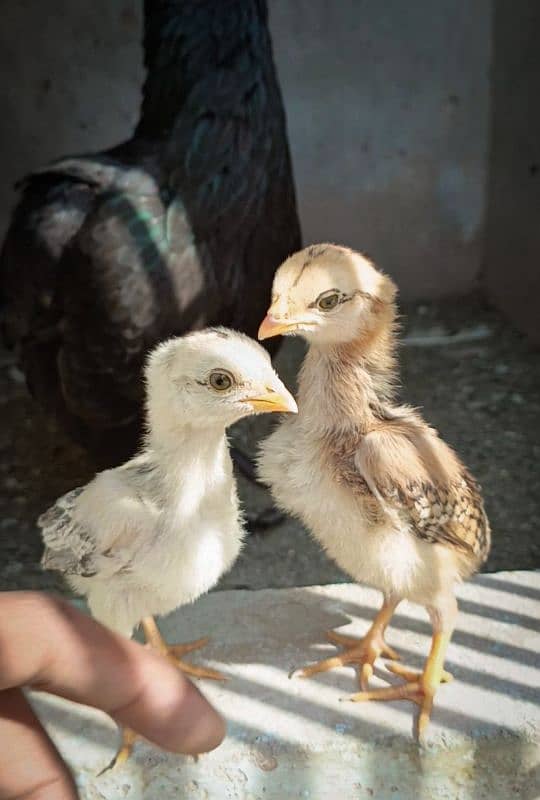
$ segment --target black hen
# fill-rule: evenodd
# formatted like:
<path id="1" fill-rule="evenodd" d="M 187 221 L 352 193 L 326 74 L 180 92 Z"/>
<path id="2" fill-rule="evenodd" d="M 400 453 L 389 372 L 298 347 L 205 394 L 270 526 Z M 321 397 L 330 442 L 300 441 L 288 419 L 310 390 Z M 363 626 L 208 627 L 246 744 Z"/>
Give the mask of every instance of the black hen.
<path id="1" fill-rule="evenodd" d="M 60 420 L 69 432 L 108 461 L 116 462 L 137 447 L 142 396 L 141 369 L 146 351 L 162 338 L 219 322 L 254 336 L 267 306 L 275 267 L 301 246 L 283 105 L 274 67 L 265 0 L 145 0 L 145 61 L 147 72 L 140 121 L 132 139 L 106 152 L 62 159 L 27 178 L 4 244 L 0 266 L 4 329 L 8 344 L 17 347 L 31 394 Z"/>

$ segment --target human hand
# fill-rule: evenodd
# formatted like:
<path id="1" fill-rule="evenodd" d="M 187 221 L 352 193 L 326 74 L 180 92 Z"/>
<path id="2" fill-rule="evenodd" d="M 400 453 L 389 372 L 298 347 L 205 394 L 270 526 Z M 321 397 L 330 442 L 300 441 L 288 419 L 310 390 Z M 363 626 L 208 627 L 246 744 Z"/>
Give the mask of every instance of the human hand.
<path id="1" fill-rule="evenodd" d="M 212 750 L 220 744 L 226 734 L 223 720 L 192 683 L 163 657 L 109 630 L 64 602 L 39 592 L 0 592 L 0 800 L 74 800 L 78 797 L 73 778 L 20 689 L 25 687 L 48 692 L 104 710 L 120 725 L 131 728 L 159 746 L 176 753 L 195 754 Z"/>

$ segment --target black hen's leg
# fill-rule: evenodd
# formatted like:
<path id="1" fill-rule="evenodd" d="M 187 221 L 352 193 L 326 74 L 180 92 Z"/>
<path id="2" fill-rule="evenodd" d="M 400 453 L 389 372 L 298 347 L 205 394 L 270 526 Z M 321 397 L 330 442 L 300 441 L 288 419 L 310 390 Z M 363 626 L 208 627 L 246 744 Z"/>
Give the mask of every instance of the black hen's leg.
<path id="1" fill-rule="evenodd" d="M 231 456 L 234 463 L 245 478 L 251 482 L 262 488 L 265 488 L 263 484 L 257 478 L 255 465 L 252 459 L 246 454 L 233 445 L 231 448 Z"/>
<path id="2" fill-rule="evenodd" d="M 277 510 L 275 507 L 271 506 L 256 514 L 246 514 L 246 527 L 249 533 L 260 532 L 278 526 L 284 519 L 284 514 Z M 236 447 L 231 447 L 231 456 L 234 463 L 245 478 L 259 487 L 265 489 L 265 485 L 258 480 L 255 465 L 251 458 Z"/>
<path id="3" fill-rule="evenodd" d="M 273 506 L 271 506 L 258 513 L 251 513 L 249 512 L 245 514 L 245 527 L 250 534 L 265 532 L 263 531 L 276 527 L 284 521 L 285 515 Z"/>

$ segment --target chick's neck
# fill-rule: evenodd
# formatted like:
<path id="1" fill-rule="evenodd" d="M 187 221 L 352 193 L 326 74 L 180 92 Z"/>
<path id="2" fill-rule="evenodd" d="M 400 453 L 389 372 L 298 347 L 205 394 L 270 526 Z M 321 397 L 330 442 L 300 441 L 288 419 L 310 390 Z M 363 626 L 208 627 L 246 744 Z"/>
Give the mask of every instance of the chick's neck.
<path id="1" fill-rule="evenodd" d="M 152 452 L 160 464 L 165 481 L 173 487 L 177 485 L 179 476 L 185 479 L 186 474 L 197 475 L 202 479 L 211 480 L 212 472 L 216 469 L 222 472 L 227 461 L 228 448 L 224 424 L 208 424 L 203 427 L 184 422 L 171 421 L 167 414 L 156 409 L 148 409 L 148 432 L 146 438 L 146 449 Z"/>
<path id="2" fill-rule="evenodd" d="M 347 342 L 328 345 L 311 344 L 301 369 L 299 385 L 299 405 L 303 416 L 315 428 L 324 433 L 334 429 L 352 429 L 363 434 L 374 426 L 380 406 L 392 402 L 397 373 L 394 351 L 396 342 L 395 329 L 396 310 L 394 304 L 384 304 L 355 338 Z"/>

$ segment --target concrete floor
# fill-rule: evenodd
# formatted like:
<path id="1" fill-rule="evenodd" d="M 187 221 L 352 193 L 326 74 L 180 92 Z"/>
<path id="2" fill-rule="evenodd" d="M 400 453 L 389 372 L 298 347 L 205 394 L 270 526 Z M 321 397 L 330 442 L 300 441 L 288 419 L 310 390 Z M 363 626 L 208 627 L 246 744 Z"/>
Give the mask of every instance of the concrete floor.
<path id="1" fill-rule="evenodd" d="M 457 450 L 483 485 L 493 530 L 493 549 L 485 570 L 540 568 L 540 496 L 540 355 L 496 313 L 487 309 L 475 297 L 446 303 L 405 307 L 404 334 L 424 338 L 474 330 L 481 338 L 466 336 L 465 343 L 402 347 L 401 355 L 404 400 L 422 407 L 426 417 Z M 36 517 L 60 494 L 87 481 L 95 469 L 86 455 L 71 443 L 41 414 L 25 389 L 23 377 L 7 352 L 0 353 L 0 408 L 4 422 L 0 431 L 0 589 L 41 588 L 65 591 L 61 581 L 53 574 L 40 571 L 41 545 L 35 523 Z M 298 522 L 288 519 L 274 529 L 248 537 L 244 550 L 233 570 L 224 577 L 218 588 L 260 588 L 332 583 L 347 579 L 323 554 Z M 277 359 L 277 369 L 292 388 L 302 352 L 300 340 L 287 340 Z M 244 422 L 233 437 L 251 452 L 273 422 L 268 416 Z M 248 512 L 270 505 L 268 494 L 241 481 L 241 492 Z"/>
<path id="2" fill-rule="evenodd" d="M 74 769 L 83 800 L 172 800 L 183 796 L 192 800 L 461 800 L 533 800 L 540 796 L 539 648 L 540 572 L 483 575 L 458 588 L 461 611 L 446 662 L 455 680 L 439 688 L 424 746 L 418 746 L 412 736 L 416 706 L 408 702 L 347 703 L 358 682 L 350 666 L 305 679 L 287 676 L 291 669 L 337 652 L 324 639 L 325 630 L 336 627 L 355 636 L 364 634 L 379 602 L 378 592 L 351 584 L 289 589 L 214 593 L 164 619 L 160 624 L 167 641 L 187 641 L 209 633 L 211 644 L 192 656 L 193 663 L 210 664 L 227 675 L 227 682 L 201 681 L 199 686 L 228 720 L 228 736 L 219 749 L 198 759 L 167 754 L 141 741 L 127 764 L 98 778 L 97 773 L 111 760 L 119 738 L 115 725 L 102 713 L 41 694 L 33 702 L 64 757 Z M 420 667 L 429 647 L 430 629 L 423 610 L 405 603 L 398 610 L 388 630 L 388 640 L 412 668 Z M 373 688 L 397 681 L 381 661 L 375 664 Z"/>

